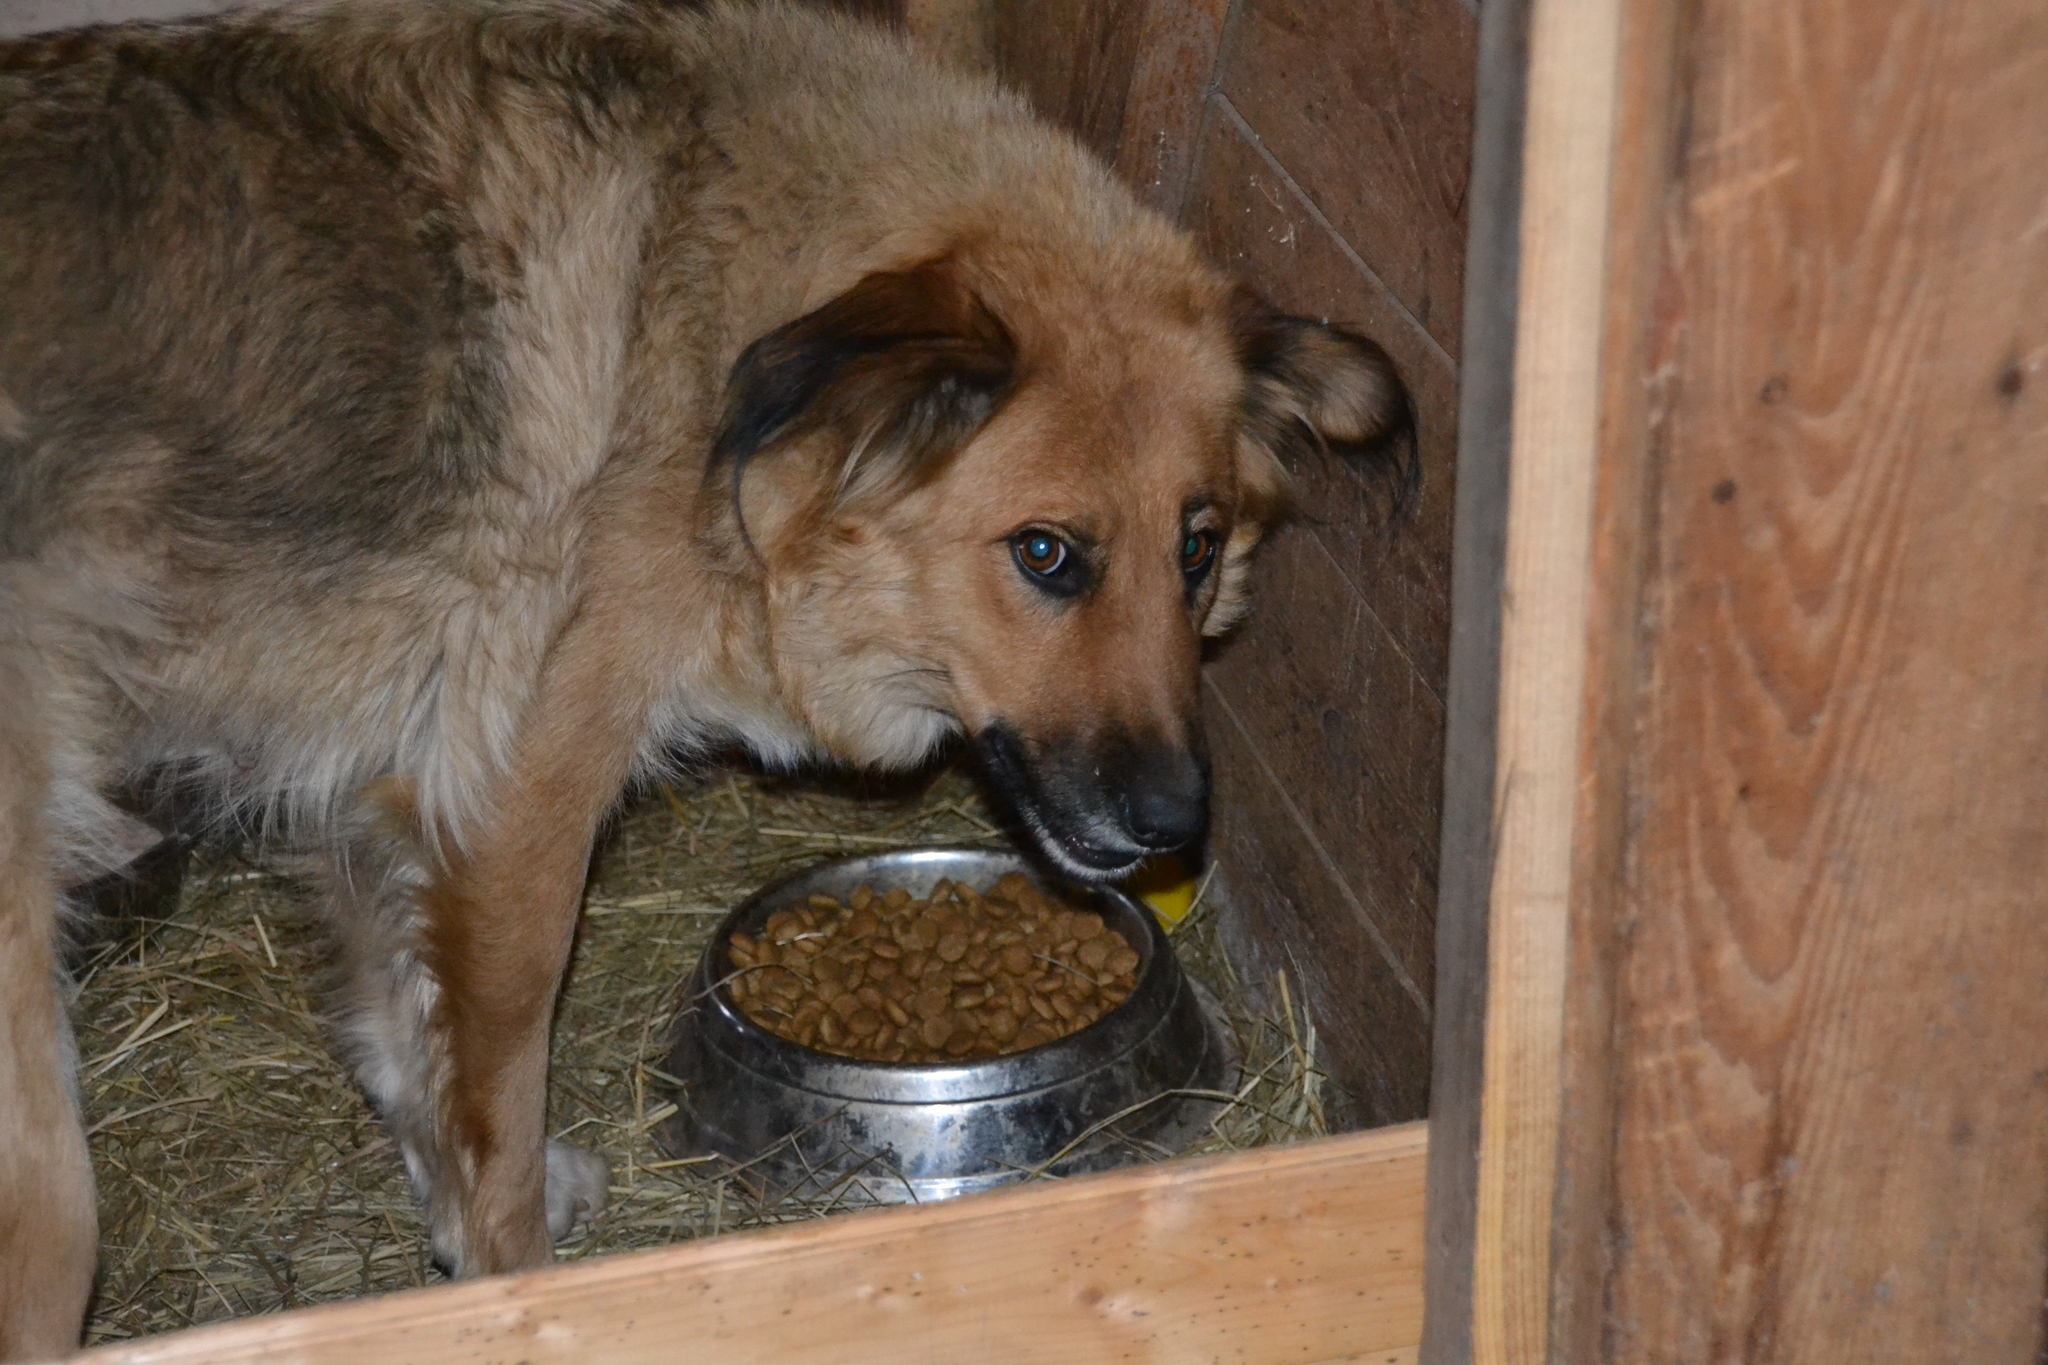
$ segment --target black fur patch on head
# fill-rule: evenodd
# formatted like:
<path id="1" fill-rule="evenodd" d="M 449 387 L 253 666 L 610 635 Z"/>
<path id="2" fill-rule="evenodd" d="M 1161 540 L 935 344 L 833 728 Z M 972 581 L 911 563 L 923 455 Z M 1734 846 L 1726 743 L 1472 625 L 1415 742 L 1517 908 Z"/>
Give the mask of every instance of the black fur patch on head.
<path id="1" fill-rule="evenodd" d="M 843 453 L 834 490 L 842 499 L 925 482 L 988 420 L 1009 390 L 1015 367 L 1015 346 L 1008 332 L 960 277 L 952 262 L 942 259 L 910 270 L 871 274 L 842 296 L 753 342 L 741 355 L 728 380 L 725 408 L 706 478 L 728 478 L 735 504 L 747 460 L 766 447 L 826 430 L 837 436 Z"/>
<path id="2" fill-rule="evenodd" d="M 1390 519 L 1399 519 L 1410 506 L 1421 481 L 1413 402 L 1392 360 L 1378 343 L 1343 330 L 1277 312 L 1247 289 L 1239 289 L 1232 301 L 1232 326 L 1247 379 L 1240 420 L 1244 437 L 1264 447 L 1290 469 L 1309 453 L 1328 450 L 1380 486 L 1388 499 Z"/>

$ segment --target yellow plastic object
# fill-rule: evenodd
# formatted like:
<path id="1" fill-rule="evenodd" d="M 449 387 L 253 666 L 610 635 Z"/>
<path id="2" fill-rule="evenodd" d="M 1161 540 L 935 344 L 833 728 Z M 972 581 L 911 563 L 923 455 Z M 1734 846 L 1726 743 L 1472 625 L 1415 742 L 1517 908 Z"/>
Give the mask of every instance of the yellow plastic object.
<path id="1" fill-rule="evenodd" d="M 1149 860 L 1125 882 L 1125 891 L 1149 906 L 1169 933 L 1176 929 L 1191 910 L 1197 891 L 1197 882 L 1179 858 L 1170 855 Z"/>

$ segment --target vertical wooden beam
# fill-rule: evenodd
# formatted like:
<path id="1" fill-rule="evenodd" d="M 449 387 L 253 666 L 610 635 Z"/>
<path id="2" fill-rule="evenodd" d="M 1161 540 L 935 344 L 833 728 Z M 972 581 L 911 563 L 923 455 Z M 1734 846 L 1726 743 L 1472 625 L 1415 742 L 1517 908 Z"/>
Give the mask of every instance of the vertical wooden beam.
<path id="1" fill-rule="evenodd" d="M 2048 374 L 2048 13 L 2034 0 L 1871 3 L 1632 0 L 1557 8 L 1535 0 L 1528 70 L 1508 551 L 1504 587 L 1483 1090 L 1469 1304 L 1431 1302 L 1425 1361 L 1457 1361 L 1453 1314 L 1469 1315 L 1471 1359 L 1508 1362 L 2036 1361 L 2048 1260 L 2048 800 Z M 1456 1095 L 1438 1090 L 1439 1166 L 1455 1157 Z M 1454 778 L 1446 833 L 1476 814 Z M 1432 1189 L 1432 1256 L 1444 1227 Z"/>
<path id="2" fill-rule="evenodd" d="M 1601 344 L 1600 406 L 1588 572 L 1585 676 L 1566 950 L 1565 1006 L 1561 1023 L 1556 1181 L 1553 1195 L 1548 1338 L 1550 1360 L 1575 1363 L 1598 1360 L 1602 1341 L 1614 1101 L 1613 1006 L 1630 828 L 1627 794 L 1640 692 L 1642 597 L 1653 531 L 1651 413 L 1670 401 L 1667 361 L 1683 318 L 1660 289 L 1671 177 L 1677 158 L 1673 97 L 1684 5 L 1667 0 L 1631 0 L 1622 7 Z"/>
<path id="3" fill-rule="evenodd" d="M 1701 4 L 1683 36 L 1682 159 L 1674 163 L 1659 291 L 1682 318 L 1658 363 L 1670 386 L 1650 425 L 1654 528 L 1629 787 L 1630 827 L 1614 991 L 1612 1181 L 1604 1336 L 1613 1360 L 2035 1361 L 2048 1234 L 2048 629 L 2048 10 L 2037 1 L 1736 4 Z"/>
<path id="4" fill-rule="evenodd" d="M 1487 999 L 1475 1231 L 1471 1357 L 1488 1365 L 1535 1363 L 1547 1353 L 1552 1196 L 1556 1161 L 1574 823 L 1579 786 L 1579 731 L 1584 692 L 1604 293 L 1622 6 L 1619 0 L 1536 0 L 1530 16 L 1509 489 L 1493 816 L 1495 835 L 1488 930 Z"/>
<path id="5" fill-rule="evenodd" d="M 1471 1359 L 1474 1247 L 1486 1004 L 1487 915 L 1494 842 L 1493 798 L 1499 689 L 1500 633 L 1508 494 L 1529 0 L 1490 0 L 1480 16 L 1467 253 L 1454 525 L 1441 862 L 1437 915 L 1424 1330 L 1420 1365 L 1461 1365 Z"/>

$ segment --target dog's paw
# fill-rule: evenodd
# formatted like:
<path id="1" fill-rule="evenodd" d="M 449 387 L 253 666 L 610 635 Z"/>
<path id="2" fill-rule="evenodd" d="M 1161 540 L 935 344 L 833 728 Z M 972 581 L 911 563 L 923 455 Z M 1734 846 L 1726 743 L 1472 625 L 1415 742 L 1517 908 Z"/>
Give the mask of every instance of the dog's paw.
<path id="1" fill-rule="evenodd" d="M 578 1225 L 588 1221 L 604 1209 L 608 1195 L 608 1167 L 597 1154 L 561 1142 L 549 1141 L 546 1154 L 545 1205 L 547 1229 L 551 1240 L 559 1242 Z"/>

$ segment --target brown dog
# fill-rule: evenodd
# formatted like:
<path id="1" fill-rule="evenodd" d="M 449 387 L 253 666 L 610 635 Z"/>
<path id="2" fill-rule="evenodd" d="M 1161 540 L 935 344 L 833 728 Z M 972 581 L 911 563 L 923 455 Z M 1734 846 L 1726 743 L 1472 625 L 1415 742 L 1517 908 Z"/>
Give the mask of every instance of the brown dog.
<path id="1" fill-rule="evenodd" d="M 152 770 L 325 855 L 346 980 L 339 1027 L 363 1085 L 402 1145 L 442 1263 L 465 1274 L 532 1266 L 605 1189 L 595 1158 L 544 1140 L 547 1035 L 595 830 L 628 781 L 696 748 L 741 740 L 769 763 L 915 764 L 961 730 L 1049 859 L 1077 878 L 1109 879 L 1201 832 L 1207 784 L 1196 697 L 1200 644 L 1241 612 L 1248 552 L 1284 507 L 1284 460 L 1318 446 L 1371 458 L 1405 420 L 1406 398 L 1376 346 L 1259 307 L 1015 98 L 926 63 L 885 33 L 790 7 L 669 10 L 618 0 L 325 0 L 198 23 L 102 29 L 0 45 L 0 1234 L 0 1356 L 59 1351 L 74 1342 L 93 1264 L 95 1218 L 53 953 L 61 893 L 148 841 L 105 793 Z"/>

